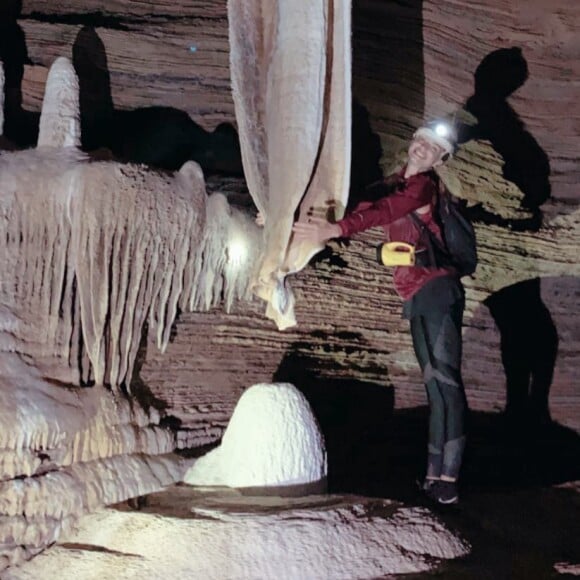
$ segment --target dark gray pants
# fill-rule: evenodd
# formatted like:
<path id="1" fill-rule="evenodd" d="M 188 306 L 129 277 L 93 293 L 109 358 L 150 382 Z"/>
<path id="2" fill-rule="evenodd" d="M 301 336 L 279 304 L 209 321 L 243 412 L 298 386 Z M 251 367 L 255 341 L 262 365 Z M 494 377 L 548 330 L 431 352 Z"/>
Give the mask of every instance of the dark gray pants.
<path id="1" fill-rule="evenodd" d="M 448 477 L 456 480 L 460 471 L 465 443 L 465 419 L 467 404 L 464 387 L 461 376 L 462 339 L 461 330 L 465 302 L 463 297 L 450 305 L 440 308 L 435 308 L 418 315 L 412 316 L 410 320 L 411 331 L 415 352 L 422 371 L 430 409 L 427 477 L 432 478 Z"/>

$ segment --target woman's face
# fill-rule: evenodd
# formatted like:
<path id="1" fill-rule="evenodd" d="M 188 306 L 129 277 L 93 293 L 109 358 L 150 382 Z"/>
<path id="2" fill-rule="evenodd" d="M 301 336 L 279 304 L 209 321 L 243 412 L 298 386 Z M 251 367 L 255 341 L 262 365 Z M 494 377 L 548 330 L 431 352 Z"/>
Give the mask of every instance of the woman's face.
<path id="1" fill-rule="evenodd" d="M 428 170 L 441 164 L 445 151 L 442 147 L 422 135 L 414 137 L 409 147 L 408 152 L 409 161 L 422 172 Z"/>

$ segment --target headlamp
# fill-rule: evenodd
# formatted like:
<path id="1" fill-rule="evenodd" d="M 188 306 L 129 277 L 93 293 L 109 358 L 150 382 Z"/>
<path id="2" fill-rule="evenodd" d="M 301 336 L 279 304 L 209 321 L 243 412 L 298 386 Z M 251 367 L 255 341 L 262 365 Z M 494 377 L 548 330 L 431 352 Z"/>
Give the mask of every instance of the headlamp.
<path id="1" fill-rule="evenodd" d="M 435 143 L 444 149 L 449 155 L 453 155 L 455 149 L 456 135 L 453 126 L 443 121 L 438 121 L 419 128 L 415 133 L 414 137 L 418 137 L 421 136 Z"/>
<path id="2" fill-rule="evenodd" d="M 440 122 L 441 123 L 437 123 L 435 127 L 434 126 L 435 133 L 441 137 L 445 138 L 450 136 L 451 135 L 451 131 L 449 126 L 444 123 Z"/>

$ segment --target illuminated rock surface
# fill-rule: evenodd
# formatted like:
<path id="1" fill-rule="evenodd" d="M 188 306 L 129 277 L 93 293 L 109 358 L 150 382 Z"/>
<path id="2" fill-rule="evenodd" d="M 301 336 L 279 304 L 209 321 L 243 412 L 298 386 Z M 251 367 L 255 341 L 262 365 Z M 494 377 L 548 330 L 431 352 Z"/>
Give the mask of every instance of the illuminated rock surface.
<path id="1" fill-rule="evenodd" d="M 241 397 L 223 436 L 220 446 L 199 459 L 186 473 L 184 482 L 194 485 L 217 485 L 235 487 L 303 486 L 310 483 L 309 492 L 324 491 L 327 472 L 327 462 L 323 438 L 309 405 L 303 394 L 293 384 L 260 384 L 250 387 Z"/>
<path id="2" fill-rule="evenodd" d="M 68 58 L 59 58 L 50 70 L 41 117 L 38 148 L 0 154 L 0 229 L 4 240 L 0 250 L 3 272 L 0 293 L 0 512 L 3 522 L 0 532 L 0 569 L 34 555 L 54 542 L 80 514 L 100 506 L 154 491 L 183 478 L 182 461 L 171 453 L 176 447 L 175 433 L 162 424 L 159 409 L 146 402 L 147 391 L 132 391 L 133 374 L 146 323 L 151 330 L 160 349 L 166 348 L 178 309 L 208 308 L 223 301 L 226 308 L 246 293 L 252 268 L 240 253 L 233 262 L 228 252 L 234 236 L 243 236 L 248 254 L 257 229 L 248 215 L 231 208 L 223 195 L 206 196 L 202 171 L 196 163 L 186 162 L 178 173 L 162 173 L 143 166 L 92 161 L 76 147 L 80 142 L 79 100 L 75 73 Z"/>
<path id="3" fill-rule="evenodd" d="M 391 501 L 345 496 L 313 496 L 297 499 L 243 497 L 229 492 L 206 494 L 183 487 L 175 487 L 149 497 L 149 504 L 140 513 L 109 509 L 87 516 L 80 521 L 78 531 L 68 536 L 63 543 L 7 576 L 7 580 L 35 578 L 40 573 L 45 579 L 136 578 L 176 577 L 221 580 L 249 578 L 294 580 L 298 578 L 344 580 L 367 579 L 389 574 L 428 571 L 438 566 L 442 561 L 467 554 L 468 545 L 453 534 L 425 508 L 408 508 Z"/>
<path id="4" fill-rule="evenodd" d="M 353 150 L 373 169 L 390 170 L 397 162 L 403 144 L 423 118 L 453 112 L 468 104 L 484 126 L 481 134 L 466 142 L 444 176 L 478 210 L 476 226 L 480 249 L 480 266 L 474 279 L 467 280 L 464 375 L 473 416 L 471 461 L 467 463 L 465 512 L 482 525 L 474 531 L 483 569 L 492 562 L 504 565 L 496 577 L 506 577 L 515 566 L 524 566 L 522 577 L 576 569 L 578 504 L 572 491 L 555 507 L 540 493 L 525 494 L 531 480 L 546 485 L 579 479 L 578 433 L 562 429 L 563 439 L 535 428 L 525 448 L 513 426 L 507 431 L 497 411 L 504 407 L 506 378 L 501 355 L 507 329 L 518 329 L 527 361 L 540 361 L 549 379 L 551 417 L 575 430 L 580 429 L 578 302 L 580 293 L 578 184 L 577 13 L 577 1 L 509 0 L 396 2 L 361 0 L 353 7 L 353 91 L 368 125 Z M 298 327 L 282 334 L 263 318 L 263 304 L 234 304 L 229 315 L 217 308 L 208 313 L 183 313 L 174 327 L 161 306 L 150 334 L 140 378 L 174 418 L 179 446 L 212 444 L 220 439 L 243 390 L 250 384 L 274 380 L 295 382 L 313 392 L 329 449 L 341 452 L 328 462 L 358 490 L 395 497 L 396 485 L 411 486 L 419 464 L 412 436 L 425 426 L 424 409 L 406 409 L 426 402 L 406 327 L 386 272 L 374 262 L 374 246 L 381 236 L 371 231 L 346 246 L 335 246 L 293 280 Z M 220 122 L 234 122 L 226 1 L 81 1 L 25 0 L 13 25 L 1 15 L 3 57 L 9 56 L 2 148 L 36 144 L 35 132 L 50 65 L 60 56 L 72 57 L 79 71 L 85 126 L 116 127 L 115 137 L 147 144 L 157 154 L 168 141 L 143 121 L 134 135 L 120 119 L 137 109 L 139 119 L 150 119 L 152 106 L 174 107 L 173 114 L 212 132 Z M 57 382 L 14 404 L 20 376 L 6 376 L 7 409 L 25 409 L 17 418 L 5 416 L 7 427 L 1 460 L 6 480 L 2 500 L 12 514 L 25 504 L 31 515 L 9 515 L 2 533 L 7 551 L 1 565 L 27 557 L 44 547 L 67 522 L 44 515 L 59 512 L 47 499 L 51 480 L 68 481 L 79 510 L 88 490 L 96 491 L 89 507 L 152 489 L 138 482 L 151 480 L 149 467 L 121 483 L 113 475 L 133 464 L 136 441 L 149 443 L 140 449 L 163 450 L 171 433 L 158 428 L 159 416 L 131 416 L 124 404 L 119 407 L 121 429 L 116 427 L 115 402 L 107 393 L 102 404 L 111 428 L 92 430 L 89 410 L 70 404 L 76 415 L 50 432 L 33 425 L 56 425 L 52 415 L 29 419 L 25 407 L 45 408 L 44 389 L 54 401 L 72 380 L 68 360 L 79 361 L 79 342 L 61 331 L 47 349 L 44 333 L 52 337 L 61 294 L 42 292 L 61 278 L 47 276 L 40 284 L 19 286 L 43 307 L 47 317 L 13 309 L 15 290 L 3 276 L 2 349 L 32 356 L 43 376 Z M 84 154 L 24 155 L 18 152 L 21 170 L 0 172 L 4 191 L 34 175 L 32 168 L 42 163 L 50 172 L 42 184 L 28 182 L 47 201 L 49 188 L 62 192 L 69 166 L 86 161 Z M 500 102 L 487 101 L 479 88 L 491 63 L 492 77 L 525 81 Z M 23 284 L 32 269 L 48 273 L 47 262 L 10 260 L 3 272 L 17 272 Z M 47 233 L 33 238 L 37 248 L 55 247 L 41 256 L 55 262 L 61 254 L 39 220 L 30 231 Z M 227 189 L 251 207 L 243 181 L 214 178 L 213 190 Z M 172 208 L 173 184 L 162 176 L 155 183 L 156 200 Z M 124 341 L 111 368 L 128 374 L 133 355 Z M 225 243 L 231 216 L 243 231 L 252 232 L 246 221 L 235 213 L 213 227 Z M 69 457 L 71 441 L 85 442 L 71 455 L 86 458 L 88 465 L 60 465 L 59 456 Z M 39 448 L 65 431 L 70 438 L 62 448 Z M 122 181 L 137 184 L 146 172 L 132 166 Z M 499 505 L 497 489 L 507 483 L 518 488 Z M 485 499 L 469 494 L 470 485 L 492 488 Z M 124 212 L 118 211 L 107 224 L 111 237 Z M 101 353 L 98 328 L 91 341 L 93 356 Z M 16 220 L 11 220 L 10 241 L 21 240 Z M 391 429 L 368 447 L 377 426 Z M 405 471 L 394 470 L 409 456 L 414 464 Z M 50 215 L 51 208 L 44 205 L 29 216 Z M 216 212 L 223 216 L 224 198 L 215 197 Z M 211 268 L 203 271 L 219 284 L 223 281 Z M 329 415 L 342 427 L 329 433 Z M 221 296 L 200 296 L 217 307 Z M 506 130 L 512 140 L 508 145 L 496 133 Z M 80 312 L 61 311 L 70 323 Z M 229 286 L 232 300 L 244 284 Z M 160 340 L 167 348 L 163 356 L 155 349 Z M 525 556 L 512 556 L 514 542 Z M 114 459 L 100 457 L 109 451 L 120 454 Z M 43 472 L 52 464 L 59 477 Z M 524 179 L 532 174 L 538 188 Z M 500 510 L 511 517 L 494 519 Z M 515 480 L 504 475 L 520 470 Z M 354 469 L 367 460 L 367 470 Z M 366 147 L 377 141 L 382 150 Z M 548 183 L 552 198 L 544 200 Z M 99 320 L 101 302 L 93 310 Z M 553 366 L 550 353 L 558 349 Z M 486 508 L 469 512 L 474 504 Z"/>

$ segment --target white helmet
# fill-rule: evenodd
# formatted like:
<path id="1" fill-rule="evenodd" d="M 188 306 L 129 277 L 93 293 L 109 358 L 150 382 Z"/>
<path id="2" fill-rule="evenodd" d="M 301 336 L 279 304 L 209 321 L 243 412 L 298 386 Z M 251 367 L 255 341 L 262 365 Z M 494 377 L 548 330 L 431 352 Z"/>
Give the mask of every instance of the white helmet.
<path id="1" fill-rule="evenodd" d="M 447 154 L 451 155 L 455 152 L 457 137 L 454 127 L 450 123 L 443 121 L 438 121 L 421 127 L 415 132 L 414 137 L 421 136 L 435 143 L 444 149 Z"/>

